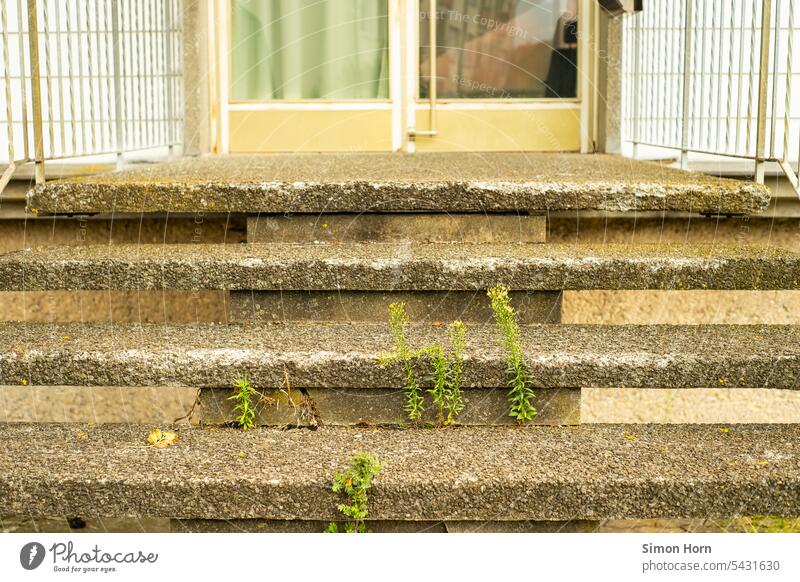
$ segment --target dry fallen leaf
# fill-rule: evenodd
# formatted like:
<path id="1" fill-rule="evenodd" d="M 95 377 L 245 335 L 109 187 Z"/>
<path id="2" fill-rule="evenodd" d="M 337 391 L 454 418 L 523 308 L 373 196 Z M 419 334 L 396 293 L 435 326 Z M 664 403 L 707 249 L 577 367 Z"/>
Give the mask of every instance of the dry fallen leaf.
<path id="1" fill-rule="evenodd" d="M 147 442 L 156 448 L 162 449 L 177 443 L 179 439 L 179 435 L 177 433 L 169 431 L 163 431 L 159 428 L 155 428 L 147 435 Z"/>

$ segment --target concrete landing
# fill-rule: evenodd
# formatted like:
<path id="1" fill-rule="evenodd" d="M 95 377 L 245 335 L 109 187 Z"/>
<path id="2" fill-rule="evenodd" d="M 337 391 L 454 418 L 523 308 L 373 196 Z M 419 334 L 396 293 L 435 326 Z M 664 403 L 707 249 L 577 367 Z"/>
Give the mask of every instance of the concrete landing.
<path id="1" fill-rule="evenodd" d="M 239 213 L 406 212 L 542 212 L 567 210 L 638 211 L 683 211 L 708 214 L 748 214 L 764 210 L 770 199 L 768 188 L 748 182 L 717 178 L 611 155 L 496 153 L 356 154 L 292 154 L 193 158 L 117 172 L 51 182 L 35 189 L 29 196 L 28 209 L 41 213 L 235 212 Z"/>
<path id="2" fill-rule="evenodd" d="M 373 291 L 483 291 L 499 282 L 517 290 L 540 291 L 571 289 L 746 289 L 800 289 L 800 254 L 774 247 L 721 244 L 606 244 L 584 245 L 562 244 L 422 244 L 346 243 L 329 245 L 264 243 L 239 245 L 201 244 L 159 245 L 101 245 L 25 249 L 0 256 L 0 291 L 73 290 L 220 289 L 240 290 Z"/>
<path id="3" fill-rule="evenodd" d="M 355 452 L 368 450 L 386 464 L 370 493 L 369 518 L 383 520 L 551 520 L 672 517 L 726 518 L 738 515 L 800 515 L 800 429 L 799 425 L 665 426 L 586 425 L 581 427 L 471 428 L 452 430 L 404 430 L 329 428 L 290 430 L 183 429 L 178 444 L 161 450 L 145 445 L 150 425 L 0 425 L 0 514 L 107 516 L 137 516 L 214 519 L 335 519 L 342 498 L 330 490 L 333 473 L 344 469 Z"/>
<path id="4" fill-rule="evenodd" d="M 400 366 L 380 367 L 378 361 L 393 345 L 387 324 L 355 324 L 202 325 L 168 326 L 0 323 L 0 384 L 66 386 L 158 386 L 227 387 L 246 371 L 254 385 L 262 389 L 279 388 L 287 372 L 293 388 L 399 388 L 405 385 Z M 609 387 L 678 388 L 733 387 L 800 389 L 800 326 L 667 326 L 526 325 L 521 328 L 520 344 L 536 388 Z M 507 386 L 505 354 L 493 325 L 467 327 L 463 387 L 488 388 Z M 410 327 L 408 336 L 411 346 L 420 348 L 435 341 L 447 346 L 447 325 Z M 421 379 L 431 373 L 427 364 L 419 370 Z"/>

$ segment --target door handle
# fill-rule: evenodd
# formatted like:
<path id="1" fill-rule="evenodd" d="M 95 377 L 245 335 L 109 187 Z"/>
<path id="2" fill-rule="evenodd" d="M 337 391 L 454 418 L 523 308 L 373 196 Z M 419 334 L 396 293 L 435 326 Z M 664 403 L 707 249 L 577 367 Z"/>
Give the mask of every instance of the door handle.
<path id="1" fill-rule="evenodd" d="M 437 44 L 437 0 L 429 0 L 429 13 L 428 17 L 429 31 L 429 101 L 430 105 L 429 114 L 429 125 L 430 129 L 426 131 L 419 131 L 414 127 L 410 127 L 408 131 L 409 138 L 413 140 L 418 136 L 437 136 L 437 114 L 436 110 L 437 98 L 437 56 L 436 52 Z"/>

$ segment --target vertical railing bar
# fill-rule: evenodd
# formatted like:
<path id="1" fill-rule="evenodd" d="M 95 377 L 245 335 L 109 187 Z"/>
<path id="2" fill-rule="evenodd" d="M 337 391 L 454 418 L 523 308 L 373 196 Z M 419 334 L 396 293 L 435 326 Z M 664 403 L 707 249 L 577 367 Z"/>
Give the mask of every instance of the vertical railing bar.
<path id="1" fill-rule="evenodd" d="M 160 94 L 160 103 L 159 114 L 161 118 L 159 125 L 160 137 L 162 144 L 167 144 L 168 140 L 167 98 L 168 93 L 167 88 L 168 79 L 167 74 L 168 69 L 167 56 L 168 52 L 166 46 L 168 33 L 166 29 L 166 20 L 162 5 L 161 10 L 156 11 L 158 21 L 159 21 L 157 38 L 158 40 L 158 55 L 160 64 L 158 74 Z"/>
<path id="2" fill-rule="evenodd" d="M 60 144 L 61 146 L 60 155 L 65 155 L 66 151 L 66 126 L 64 104 L 65 97 L 64 84 L 64 71 L 62 37 L 61 4 L 60 0 L 55 2 L 56 10 L 56 37 L 57 47 L 56 54 L 58 61 L 58 73 L 59 105 Z"/>
<path id="3" fill-rule="evenodd" d="M 130 2 L 128 5 L 130 9 L 128 17 L 130 27 L 131 49 L 132 54 L 131 65 L 132 96 L 131 103 L 131 119 L 135 128 L 135 142 L 137 147 L 141 147 L 143 142 L 142 135 L 142 130 L 140 121 L 141 117 L 141 107 L 142 103 L 141 88 L 139 83 L 140 67 L 140 61 L 138 57 L 140 46 L 140 40 L 138 32 L 139 28 L 136 8 L 136 1 Z"/>
<path id="4" fill-rule="evenodd" d="M 717 77 L 714 71 L 714 66 L 717 54 L 715 38 L 717 27 L 718 11 L 713 9 L 713 3 L 712 6 L 710 32 L 710 52 L 708 81 L 709 95 L 709 107 L 708 114 L 706 118 L 705 149 L 711 150 L 712 122 L 714 115 L 714 87 L 717 81 Z M 717 84 L 717 94 L 719 93 Z M 723 2 L 720 6 L 724 6 Z"/>
<path id="5" fill-rule="evenodd" d="M 55 155 L 55 141 L 53 111 L 53 97 L 50 50 L 50 36 L 48 12 L 49 12 L 49 0 L 44 0 L 43 11 L 43 34 L 45 49 L 45 75 L 47 90 L 47 107 L 49 134 L 49 145 L 51 157 Z"/>
<path id="6" fill-rule="evenodd" d="M 749 154 L 751 150 L 752 136 L 753 114 L 754 88 L 755 84 L 753 78 L 756 68 L 756 51 L 751 49 L 751 58 L 750 67 L 748 73 L 748 92 L 747 115 L 746 138 L 746 144 L 745 153 Z M 755 44 L 757 25 L 757 18 L 758 12 L 757 10 L 758 2 L 753 0 L 753 9 L 751 25 L 751 43 Z"/>
<path id="7" fill-rule="evenodd" d="M 107 150 L 116 152 L 116 147 L 114 129 L 115 122 L 112 101 L 114 83 L 113 42 L 114 37 L 112 33 L 110 13 L 111 13 L 111 0 L 102 0 L 103 4 L 103 37 L 105 72 L 105 90 L 106 94 L 104 111 L 106 116 L 104 135 Z"/>
<path id="8" fill-rule="evenodd" d="M 152 0 L 148 4 L 148 13 L 150 24 L 148 32 L 148 37 L 149 41 L 146 46 L 148 56 L 147 79 L 150 106 L 148 108 L 150 118 L 149 125 L 151 129 L 151 141 L 150 146 L 156 145 L 157 139 L 157 106 L 155 98 L 154 87 L 156 76 L 153 55 L 155 48 L 155 35 L 154 37 L 155 22 L 153 16 L 154 9 Z"/>
<path id="9" fill-rule="evenodd" d="M 167 116 L 169 120 L 168 133 L 168 147 L 169 155 L 171 158 L 174 152 L 173 147 L 175 140 L 175 131 L 174 86 L 173 76 L 174 68 L 174 54 L 173 49 L 174 35 L 172 30 L 173 26 L 173 17 L 171 1 L 167 0 L 164 13 L 165 21 L 165 29 L 168 35 L 167 40 L 167 56 L 166 60 L 167 66 L 166 72 L 167 88 Z"/>
<path id="10" fill-rule="evenodd" d="M 20 56 L 20 79 L 21 101 L 21 116 L 24 158 L 27 160 L 31 159 L 30 145 L 29 140 L 29 127 L 28 108 L 27 87 L 28 79 L 26 79 L 25 53 L 24 30 L 24 20 L 21 2 L 17 7 L 18 44 Z M 30 3 L 28 3 L 28 9 L 30 9 Z M 33 58 L 29 55 L 29 60 Z M 30 36 L 30 28 L 28 33 Z"/>
<path id="11" fill-rule="evenodd" d="M 82 56 L 84 35 L 81 30 L 82 12 L 81 7 L 84 2 L 78 1 L 76 7 L 76 30 L 73 32 L 76 37 L 78 61 L 77 74 L 78 72 L 78 93 L 80 94 L 79 103 L 81 139 L 81 146 L 82 148 L 78 154 L 83 155 L 90 150 L 89 145 L 89 137 L 86 130 L 86 125 L 87 121 L 85 108 L 86 98 L 86 88 L 84 84 L 85 75 Z"/>
<path id="12" fill-rule="evenodd" d="M 784 119 L 784 131 L 783 150 L 781 154 L 781 159 L 788 163 L 789 161 L 789 141 L 791 118 L 791 102 L 792 76 L 793 60 L 792 56 L 793 48 L 794 20 L 794 0 L 789 0 L 789 15 L 787 47 L 786 76 L 785 104 Z M 774 75 L 778 76 L 777 68 Z"/>
<path id="13" fill-rule="evenodd" d="M 77 144 L 78 136 L 76 104 L 74 81 L 73 35 L 70 33 L 72 25 L 71 8 L 72 4 L 72 0 L 66 0 L 65 4 L 66 8 L 66 20 L 67 58 L 68 87 L 70 102 L 70 121 L 72 149 L 71 154 L 77 154 L 78 146 Z"/>
<path id="14" fill-rule="evenodd" d="M 717 70 L 714 76 L 716 89 L 716 108 L 714 116 L 714 125 L 715 129 L 713 134 L 714 140 L 714 151 L 719 153 L 720 145 L 721 124 L 723 119 L 722 104 L 722 94 L 723 46 L 725 15 L 725 1 L 720 6 L 718 21 L 718 35 L 716 44 L 718 53 Z"/>
<path id="15" fill-rule="evenodd" d="M 775 148 L 777 125 L 778 82 L 779 78 L 779 66 L 781 29 L 780 24 L 781 0 L 776 0 L 775 9 L 775 34 L 773 54 L 772 81 L 772 99 L 770 117 L 770 131 L 769 158 L 775 159 Z"/>
<path id="16" fill-rule="evenodd" d="M 31 89 L 35 166 L 34 170 L 35 182 L 38 186 L 45 182 L 45 171 L 44 148 L 42 117 L 41 88 L 39 50 L 37 0 L 28 0 L 28 30 Z"/>
<path id="17" fill-rule="evenodd" d="M 646 126 L 647 132 L 646 138 L 648 142 L 653 142 L 654 134 L 652 120 L 655 114 L 655 108 L 654 83 L 655 75 L 653 74 L 654 58 L 654 51 L 648 50 L 646 54 L 647 60 L 644 70 L 646 81 L 646 93 L 648 96 L 646 114 L 646 118 L 648 122 Z M 644 46 L 652 47 L 655 40 L 655 33 L 653 29 L 653 14 L 651 10 L 647 14 L 649 22 L 646 29 L 647 39 Z"/>
<path id="18" fill-rule="evenodd" d="M 746 7 L 745 0 L 740 0 L 741 13 L 740 14 L 739 39 L 739 55 L 737 81 L 736 106 L 736 114 L 735 141 L 734 152 L 739 154 L 741 141 L 741 123 L 742 103 L 743 99 L 742 92 L 742 84 L 744 72 L 744 45 L 745 15 Z"/>
<path id="19" fill-rule="evenodd" d="M 698 25 L 698 29 L 700 45 L 700 50 L 698 51 L 699 73 L 698 83 L 700 98 L 700 106 L 697 112 L 698 117 L 696 121 L 696 128 L 702 132 L 702 117 L 705 113 L 705 97 L 706 93 L 705 89 L 705 59 L 706 37 L 706 4 L 705 0 L 699 0 L 700 12 L 700 19 Z M 698 146 L 701 144 L 698 139 Z"/>
<path id="20" fill-rule="evenodd" d="M 663 91 L 659 91 L 663 96 L 661 107 L 660 115 L 662 119 L 659 125 L 659 132 L 662 142 L 668 133 L 668 123 L 667 116 L 670 111 L 669 106 L 669 92 L 667 89 L 667 84 L 668 66 L 667 62 L 668 44 L 668 9 L 669 3 L 662 3 L 662 13 L 663 17 L 662 26 L 662 35 L 663 39 L 661 53 L 663 67 L 663 71 L 659 76 L 660 81 L 659 86 L 660 90 L 663 86 Z"/>
<path id="21" fill-rule="evenodd" d="M 691 0 L 692 4 L 692 11 L 690 23 L 691 41 L 691 48 L 690 50 L 692 58 L 689 62 L 690 69 L 688 73 L 689 77 L 690 102 L 688 109 L 688 122 L 689 132 L 686 146 L 687 150 L 695 141 L 695 136 L 698 126 L 698 115 L 700 105 L 698 102 L 698 94 L 702 87 L 701 83 L 696 82 L 697 66 L 701 61 L 701 56 L 699 53 L 700 36 L 702 32 L 700 28 L 697 24 L 697 9 L 701 9 L 700 0 Z M 688 156 L 687 158 L 687 169 L 688 167 Z"/>
<path id="22" fill-rule="evenodd" d="M 143 117 L 140 121 L 143 125 L 143 132 L 145 136 L 146 146 L 152 145 L 151 125 L 150 120 L 152 113 L 152 104 L 149 100 L 149 77 L 151 73 L 149 58 L 149 50 L 150 46 L 148 32 L 148 19 L 147 8 L 150 3 L 146 0 L 141 0 L 138 2 L 141 15 L 141 42 L 142 52 L 140 58 L 142 69 L 141 79 L 143 94 Z"/>
<path id="23" fill-rule="evenodd" d="M 674 70 L 671 83 L 674 87 L 674 91 L 671 96 L 672 108 L 675 109 L 682 101 L 682 95 L 683 89 L 679 82 L 682 78 L 681 66 L 683 62 L 683 46 L 681 34 L 683 18 L 684 4 L 685 0 L 683 0 L 673 12 L 671 26 L 671 38 L 679 52 L 677 56 L 677 60 L 672 63 Z M 680 147 L 681 145 L 682 123 L 682 112 L 680 118 L 676 112 L 673 125 L 671 137 L 672 143 Z"/>
<path id="24" fill-rule="evenodd" d="M 124 142 L 123 127 L 124 129 L 123 110 L 122 65 L 120 41 L 121 43 L 119 4 L 121 0 L 110 0 L 111 4 L 112 31 L 113 67 L 114 101 L 115 112 L 114 117 L 116 160 L 118 170 L 122 166 L 123 158 Z"/>
<path id="25" fill-rule="evenodd" d="M 97 75 L 95 81 L 95 85 L 98 97 L 97 110 L 98 117 L 96 121 L 98 125 L 99 146 L 99 150 L 104 152 L 108 150 L 109 144 L 107 123 L 104 119 L 104 102 L 108 102 L 102 98 L 103 78 L 103 57 L 104 53 L 102 44 L 101 11 L 103 0 L 95 0 L 94 5 L 94 23 L 95 27 L 94 34 L 95 46 L 97 58 Z"/>
<path id="26" fill-rule="evenodd" d="M 95 106 L 95 93 L 93 83 L 96 78 L 94 71 L 94 55 L 97 51 L 92 51 L 91 11 L 91 7 L 93 3 L 87 2 L 85 8 L 85 20 L 86 30 L 85 34 L 86 44 L 86 55 L 88 75 L 86 88 L 88 89 L 89 97 L 88 103 L 89 107 L 89 113 L 88 118 L 90 129 L 90 146 L 86 154 L 90 154 L 95 152 L 97 148 L 97 144 Z M 98 6 L 94 3 L 95 8 Z"/>
<path id="27" fill-rule="evenodd" d="M 135 136 L 131 120 L 133 117 L 133 106 L 132 102 L 133 86 L 133 77 L 131 59 L 130 55 L 133 49 L 133 40 L 129 13 L 130 0 L 126 0 L 126 5 L 122 4 L 123 0 L 117 0 L 120 8 L 120 18 L 119 22 L 121 33 L 121 42 L 125 43 L 125 50 L 122 51 L 123 59 L 123 66 L 121 70 L 123 87 L 121 91 L 124 114 L 123 112 L 124 130 L 124 148 L 128 148 L 133 146 L 135 142 Z"/>
<path id="28" fill-rule="evenodd" d="M 8 154 L 9 164 L 13 165 L 16 160 L 14 138 L 12 88 L 10 65 L 11 61 L 8 35 L 7 8 L 5 2 L 0 2 L 0 24 L 2 27 L 0 34 L 2 36 L 3 50 L 3 62 L 6 103 L 7 129 L 8 141 Z M 23 131 L 27 130 L 23 126 Z"/>
<path id="29" fill-rule="evenodd" d="M 639 71 L 640 65 L 640 57 L 641 23 L 642 13 L 638 12 L 632 16 L 634 21 L 633 66 L 633 88 L 632 103 L 633 107 L 632 118 L 632 128 L 633 134 L 632 153 L 633 159 L 637 158 L 640 135 L 639 110 L 639 104 L 641 92 Z"/>
<path id="30" fill-rule="evenodd" d="M 688 153 L 690 113 L 689 109 L 691 90 L 692 26 L 692 4 L 693 0 L 685 0 L 684 28 L 683 69 L 682 123 L 681 128 L 681 168 L 688 169 Z"/>
<path id="31" fill-rule="evenodd" d="M 141 136 L 140 147 L 143 147 L 147 140 L 147 136 L 145 123 L 146 115 L 146 93 L 143 80 L 144 74 L 144 53 L 143 49 L 144 41 L 143 2 L 137 0 L 136 4 L 139 10 L 136 11 L 136 22 L 137 52 L 138 56 L 136 69 L 139 104 L 136 122 L 141 129 L 140 138 Z"/>
<path id="32" fill-rule="evenodd" d="M 728 59 L 726 59 L 728 68 L 728 79 L 726 95 L 725 124 L 725 145 L 724 150 L 727 154 L 730 149 L 730 127 L 732 103 L 733 71 L 734 47 L 735 13 L 735 3 L 730 6 L 730 26 L 728 44 Z"/>
<path id="33" fill-rule="evenodd" d="M 760 55 L 759 78 L 756 143 L 755 162 L 755 181 L 764 184 L 766 125 L 768 84 L 769 78 L 769 60 L 770 44 L 772 0 L 762 0 L 762 14 L 760 40 Z"/>

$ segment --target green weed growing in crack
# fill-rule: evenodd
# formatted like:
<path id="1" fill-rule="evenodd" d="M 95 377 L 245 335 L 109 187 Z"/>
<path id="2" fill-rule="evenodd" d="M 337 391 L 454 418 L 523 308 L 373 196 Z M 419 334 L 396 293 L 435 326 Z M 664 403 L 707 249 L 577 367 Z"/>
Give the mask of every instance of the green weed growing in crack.
<path id="1" fill-rule="evenodd" d="M 379 475 L 383 468 L 382 463 L 369 452 L 359 452 L 351 459 L 349 468 L 344 472 L 335 474 L 332 490 L 337 493 L 344 493 L 348 498 L 348 503 L 337 504 L 337 509 L 350 520 L 344 524 L 344 533 L 366 533 L 366 527 L 364 522 L 368 514 L 367 504 L 368 500 L 367 491 L 371 487 L 373 479 Z M 330 523 L 325 531 L 329 533 L 339 533 L 339 526 L 335 523 Z"/>
<path id="2" fill-rule="evenodd" d="M 414 368 L 414 361 L 423 352 L 419 350 L 413 350 L 409 347 L 407 337 L 409 319 L 405 311 L 405 303 L 391 303 L 389 307 L 390 327 L 394 343 L 393 350 L 389 355 L 381 357 L 379 362 L 383 367 L 397 360 L 401 363 L 405 377 L 405 393 L 406 399 L 405 410 L 409 418 L 413 421 L 419 420 L 424 410 L 424 400 Z"/>
<path id="3" fill-rule="evenodd" d="M 254 427 L 255 413 L 255 409 L 253 401 L 257 392 L 250 383 L 247 373 L 244 376 L 235 380 L 233 384 L 234 393 L 227 400 L 235 402 L 233 410 L 236 415 L 235 423 L 243 430 L 251 429 Z"/>
<path id="4" fill-rule="evenodd" d="M 440 344 L 434 343 L 426 349 L 432 363 L 433 371 L 432 375 L 430 393 L 437 408 L 438 420 L 441 425 L 450 425 L 454 424 L 458 415 L 464 407 L 461 392 L 461 388 L 463 376 L 463 355 L 466 343 L 466 326 L 460 321 L 454 321 L 449 326 L 450 350 L 446 351 Z"/>
<path id="5" fill-rule="evenodd" d="M 451 371 L 449 388 L 445 395 L 445 408 L 448 414 L 445 420 L 445 424 L 453 424 L 457 415 L 463 410 L 464 406 L 461 391 L 463 376 L 463 363 L 464 353 L 466 346 L 466 327 L 461 320 L 450 323 L 449 333 L 452 350 L 450 361 L 450 367 Z"/>
<path id="6" fill-rule="evenodd" d="M 537 412 L 532 403 L 534 395 L 530 385 L 530 377 L 525 365 L 522 351 L 519 341 L 520 332 L 516 311 L 511 305 L 508 288 L 501 285 L 497 285 L 488 290 L 488 295 L 491 300 L 491 305 L 497 326 L 502 336 L 501 340 L 506 352 L 510 408 L 509 415 L 521 422 L 530 421 Z"/>
<path id="7" fill-rule="evenodd" d="M 444 412 L 451 383 L 451 367 L 446 354 L 441 345 L 437 343 L 433 343 L 426 350 L 431 360 L 433 370 L 431 387 L 428 391 L 432 396 L 434 404 L 437 408 L 438 418 L 439 422 L 443 424 L 445 421 Z"/>

